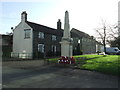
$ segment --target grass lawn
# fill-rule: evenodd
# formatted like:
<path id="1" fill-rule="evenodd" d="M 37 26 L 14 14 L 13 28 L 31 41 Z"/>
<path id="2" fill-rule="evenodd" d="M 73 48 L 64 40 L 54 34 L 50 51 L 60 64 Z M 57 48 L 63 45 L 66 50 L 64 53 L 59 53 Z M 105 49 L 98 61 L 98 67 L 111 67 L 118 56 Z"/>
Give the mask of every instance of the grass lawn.
<path id="1" fill-rule="evenodd" d="M 120 76 L 120 56 L 118 55 L 105 55 L 107 56 L 101 55 L 81 55 L 79 56 L 74 56 L 76 63 L 79 68 L 84 69 L 96 71 L 108 74 L 117 75 L 119 74 Z M 53 59 L 49 59 L 49 61 L 54 62 L 58 62 L 56 61 L 60 58 L 55 58 Z"/>
<path id="2" fill-rule="evenodd" d="M 100 55 L 83 55 L 79 56 L 75 56 L 75 58 L 78 57 L 86 57 L 86 60 L 81 61 L 81 62 L 85 61 L 84 62 L 82 65 L 78 65 L 79 68 L 84 69 L 92 70 L 105 73 L 109 74 L 116 75 L 120 74 L 120 56 L 116 55 L 106 55 L 108 56 Z"/>

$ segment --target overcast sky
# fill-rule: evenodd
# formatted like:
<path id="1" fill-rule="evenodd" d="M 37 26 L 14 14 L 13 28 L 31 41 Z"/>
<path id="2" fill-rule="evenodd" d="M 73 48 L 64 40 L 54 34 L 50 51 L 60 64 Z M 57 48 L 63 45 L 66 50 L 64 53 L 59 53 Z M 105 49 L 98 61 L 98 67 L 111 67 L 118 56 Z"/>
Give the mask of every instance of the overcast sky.
<path id="1" fill-rule="evenodd" d="M 112 24 L 110 25 L 117 24 L 118 18 L 118 1 L 120 0 L 40 0 L 36 1 L 36 0 L 31 1 L 29 0 L 26 2 L 26 0 L 23 1 L 21 0 L 19 2 L 16 0 L 1 0 L 0 5 L 0 26 L 1 24 L 0 30 L 0 34 L 6 33 L 7 32 L 11 32 L 11 27 L 14 27 L 18 25 L 21 20 L 21 15 L 22 11 L 26 11 L 28 14 L 28 21 L 35 22 L 49 27 L 56 28 L 58 19 L 61 19 L 62 23 L 62 29 L 64 26 L 64 15 L 66 10 L 68 10 L 69 14 L 70 28 L 75 28 L 82 31 L 94 36 L 95 34 L 95 30 L 93 29 L 101 27 L 101 20 L 107 21 L 105 22 L 108 24 Z"/>

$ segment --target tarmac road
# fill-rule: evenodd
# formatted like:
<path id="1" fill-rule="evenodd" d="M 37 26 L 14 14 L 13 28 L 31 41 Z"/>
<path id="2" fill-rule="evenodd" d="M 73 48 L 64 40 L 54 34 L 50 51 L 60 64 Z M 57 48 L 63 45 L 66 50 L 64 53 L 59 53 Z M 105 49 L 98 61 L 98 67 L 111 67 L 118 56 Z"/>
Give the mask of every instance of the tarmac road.
<path id="1" fill-rule="evenodd" d="M 118 88 L 118 77 L 104 74 L 92 71 L 91 71 L 76 69 L 68 67 L 64 67 L 53 65 L 42 65 L 44 64 L 38 65 L 40 64 L 36 61 L 35 60 L 36 64 L 36 68 L 34 64 L 34 68 L 30 68 L 30 66 L 33 62 L 28 65 L 25 66 L 21 68 L 21 67 L 18 68 L 19 65 L 13 66 L 13 62 L 12 64 L 10 64 L 7 62 L 3 62 L 3 71 L 2 76 L 3 74 L 2 80 L 3 78 L 2 84 L 3 88 Z M 29 65 L 29 69 L 28 67 Z"/>

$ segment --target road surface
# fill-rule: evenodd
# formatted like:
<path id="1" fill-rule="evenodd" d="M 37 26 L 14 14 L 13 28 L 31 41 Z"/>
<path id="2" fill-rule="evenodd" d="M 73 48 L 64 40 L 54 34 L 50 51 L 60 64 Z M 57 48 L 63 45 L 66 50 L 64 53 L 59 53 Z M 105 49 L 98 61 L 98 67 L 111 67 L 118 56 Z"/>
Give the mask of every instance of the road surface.
<path id="1" fill-rule="evenodd" d="M 118 78 L 118 77 L 110 75 L 108 75 L 97 72 L 85 70 L 75 69 L 70 67 L 66 67 L 54 65 L 45 65 L 44 66 L 43 61 L 36 60 L 34 61 L 19 61 L 3 62 L 3 74 L 2 72 L 3 78 L 2 84 L 3 88 L 118 88 L 118 83 L 119 85 Z"/>

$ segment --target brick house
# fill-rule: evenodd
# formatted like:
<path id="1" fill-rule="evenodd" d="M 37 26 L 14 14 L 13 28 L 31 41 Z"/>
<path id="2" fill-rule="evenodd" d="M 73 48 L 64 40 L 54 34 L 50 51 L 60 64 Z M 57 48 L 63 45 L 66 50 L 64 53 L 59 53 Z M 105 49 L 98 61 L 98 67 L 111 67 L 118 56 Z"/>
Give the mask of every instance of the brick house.
<path id="1" fill-rule="evenodd" d="M 72 28 L 71 33 L 71 35 L 73 39 L 74 44 L 73 45 L 73 49 L 74 55 L 80 55 L 81 53 L 84 54 L 89 54 L 96 53 L 96 41 L 94 37 L 87 34 L 81 31 L 74 28 Z"/>
<path id="2" fill-rule="evenodd" d="M 1 38 L 0 42 L 1 40 L 0 45 L 2 53 L 1 54 L 3 55 L 0 55 L 4 58 L 5 57 L 10 57 L 11 56 L 12 48 L 12 42 L 13 44 L 12 40 L 13 42 L 12 37 L 14 37 L 10 34 L 11 35 L 0 34 L 0 40 Z"/>
<path id="3" fill-rule="evenodd" d="M 13 30 L 13 48 L 12 57 L 27 58 L 39 58 L 55 56 L 60 56 L 61 50 L 61 46 L 59 42 L 60 42 L 63 35 L 63 30 L 61 28 L 61 24 L 60 20 L 58 20 L 57 25 L 57 29 L 51 28 L 46 26 L 31 22 L 27 20 L 27 14 L 24 10 L 21 15 L 21 21 Z M 85 33 L 73 28 L 71 31 L 71 35 L 73 39 L 73 45 L 74 55 L 80 54 L 82 53 L 74 53 L 76 52 L 80 52 L 81 50 L 83 54 L 88 54 L 97 52 L 96 51 L 96 42 L 94 38 Z"/>
<path id="4" fill-rule="evenodd" d="M 61 24 L 60 19 L 57 23 L 57 29 L 51 28 L 46 26 L 31 22 L 27 21 L 27 13 L 25 12 L 24 11 L 21 15 L 21 22 L 17 25 L 13 31 L 13 48 L 12 57 L 27 58 L 37 58 L 53 56 L 59 55 L 60 57 L 60 50 L 61 50 L 59 42 L 61 41 L 62 33 L 63 31 L 61 29 Z"/>
<path id="5" fill-rule="evenodd" d="M 33 53 L 34 57 L 41 57 L 45 56 L 43 57 L 55 56 L 59 55 L 60 57 L 60 50 L 61 50 L 59 42 L 61 41 L 62 35 L 62 31 L 59 27 L 56 29 L 51 28 L 49 27 L 34 23 L 30 22 L 27 21 L 27 24 L 32 28 L 34 32 L 33 33 Z M 57 22 L 60 23 L 60 20 Z"/>

